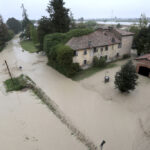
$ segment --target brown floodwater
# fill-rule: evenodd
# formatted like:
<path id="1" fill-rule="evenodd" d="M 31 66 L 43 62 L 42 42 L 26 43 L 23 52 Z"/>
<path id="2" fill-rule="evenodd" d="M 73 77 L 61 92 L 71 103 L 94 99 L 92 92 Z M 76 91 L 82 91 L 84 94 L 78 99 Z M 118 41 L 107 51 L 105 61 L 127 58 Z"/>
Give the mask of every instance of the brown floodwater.
<path id="1" fill-rule="evenodd" d="M 38 99 L 31 91 L 6 93 L 2 82 L 9 78 L 7 70 L 3 60 L 7 60 L 11 71 L 14 77 L 21 73 L 28 72 L 33 73 L 31 72 L 35 69 L 31 67 L 34 67 L 33 63 L 37 63 L 46 62 L 46 58 L 41 57 L 41 62 L 38 62 L 38 55 L 34 54 L 32 55 L 26 52 L 23 53 L 22 50 L 18 44 L 18 38 L 16 38 L 9 42 L 8 45 L 2 53 L 0 53 L 0 121 L 1 119 L 0 128 L 0 149 L 3 150 L 61 150 L 59 149 L 65 150 L 69 149 L 75 150 L 79 149 L 80 150 L 86 150 L 86 148 L 83 144 L 76 140 L 76 139 L 67 128 L 67 127 L 60 122 L 55 116 L 47 107 L 46 105 L 42 104 L 41 100 Z M 18 70 L 19 65 L 23 66 L 23 71 Z"/>
<path id="2" fill-rule="evenodd" d="M 8 62 L 13 76 L 16 76 L 22 73 L 26 74 L 54 101 L 72 122 L 76 128 L 77 128 L 96 144 L 98 146 L 104 139 L 106 142 L 103 149 L 108 150 L 136 150 L 140 143 L 136 141 L 144 137 L 139 123 L 140 114 L 150 106 L 149 95 L 150 84 L 149 80 L 142 77 L 140 78 L 138 87 L 135 91 L 128 95 L 121 95 L 118 91 L 114 89 L 113 78 L 116 71 L 120 68 L 118 67 L 108 70 L 111 77 L 111 82 L 106 85 L 103 82 L 105 71 L 100 72 L 91 77 L 79 82 L 75 82 L 67 78 L 52 68 L 46 65 L 47 61 L 46 57 L 39 54 L 31 54 L 25 51 L 23 52 L 20 46 L 18 37 L 15 37 L 8 45 L 2 53 L 0 53 L 0 81 L 3 81 L 9 77 L 4 63 L 5 58 Z M 3 106 L 4 113 L 0 111 L 0 119 L 4 121 L 0 127 L 1 132 L 0 139 L 3 139 L 0 147 L 7 150 L 14 145 L 14 150 L 18 150 L 21 146 L 25 149 L 36 149 L 37 147 L 41 150 L 52 149 L 52 150 L 67 149 L 73 150 L 81 149 L 85 149 L 84 145 L 77 141 L 74 137 L 70 135 L 69 130 L 48 110 L 46 106 L 41 104 L 40 101 L 35 99 L 30 92 L 26 92 L 12 93 L 7 95 L 2 85 L 1 86 L 0 105 Z M 18 70 L 19 65 L 23 67 L 22 71 Z M 19 94 L 19 99 L 10 97 L 17 97 Z M 11 143 L 10 146 L 5 143 Z M 17 120 L 14 119 L 16 116 Z M 15 113 L 11 112 L 15 111 Z M 144 150 L 148 149 L 140 149 Z"/>

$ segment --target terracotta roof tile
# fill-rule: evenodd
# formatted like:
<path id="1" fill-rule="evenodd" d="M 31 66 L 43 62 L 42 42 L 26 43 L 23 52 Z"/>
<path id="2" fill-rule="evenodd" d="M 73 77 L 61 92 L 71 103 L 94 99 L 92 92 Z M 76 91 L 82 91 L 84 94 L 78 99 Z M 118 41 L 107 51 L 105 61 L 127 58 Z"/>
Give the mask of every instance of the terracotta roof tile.
<path id="1" fill-rule="evenodd" d="M 141 56 L 137 58 L 136 59 L 136 60 L 140 60 L 145 59 L 150 61 L 150 54 L 146 54 L 146 55 Z"/>
<path id="2" fill-rule="evenodd" d="M 78 37 L 74 37 L 68 41 L 66 45 L 70 46 L 73 50 L 85 49 L 91 47 L 98 47 L 102 46 L 109 45 L 117 44 L 121 42 L 119 38 L 117 38 L 117 36 L 112 32 L 108 30 L 96 30 L 96 31 L 87 35 L 82 36 Z M 89 46 L 89 41 L 91 44 L 91 46 Z"/>

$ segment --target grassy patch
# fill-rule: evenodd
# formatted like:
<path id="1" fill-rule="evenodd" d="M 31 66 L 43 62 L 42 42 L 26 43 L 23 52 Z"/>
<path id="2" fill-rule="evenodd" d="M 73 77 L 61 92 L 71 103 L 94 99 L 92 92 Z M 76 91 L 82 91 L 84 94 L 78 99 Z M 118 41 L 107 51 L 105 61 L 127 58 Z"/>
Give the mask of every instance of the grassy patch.
<path id="1" fill-rule="evenodd" d="M 33 42 L 29 40 L 23 40 L 25 41 L 21 41 L 20 43 L 23 49 L 31 53 L 34 53 L 38 51 L 38 50 L 35 46 Z"/>
<path id="2" fill-rule="evenodd" d="M 21 75 L 19 77 L 15 78 L 13 78 L 13 82 L 11 79 L 9 79 L 4 82 L 7 92 L 14 91 L 18 91 L 23 89 L 26 88 L 27 84 L 24 78 L 23 77 L 25 76 Z"/>
<path id="3" fill-rule="evenodd" d="M 92 67 L 85 70 L 83 70 L 78 73 L 74 76 L 72 78 L 73 80 L 78 81 L 83 80 L 83 79 L 91 76 L 96 73 L 105 69 L 107 69 L 112 68 L 117 66 L 117 64 L 115 63 L 109 63 L 104 67 Z"/>

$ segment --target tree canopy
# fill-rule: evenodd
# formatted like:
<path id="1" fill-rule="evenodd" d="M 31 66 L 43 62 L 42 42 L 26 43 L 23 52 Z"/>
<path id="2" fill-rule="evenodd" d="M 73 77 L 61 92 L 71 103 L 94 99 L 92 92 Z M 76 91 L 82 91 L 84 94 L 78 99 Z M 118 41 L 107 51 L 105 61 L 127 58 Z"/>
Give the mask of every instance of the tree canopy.
<path id="1" fill-rule="evenodd" d="M 10 29 L 16 34 L 20 32 L 21 30 L 21 22 L 14 18 L 10 18 L 6 21 L 8 22 L 6 23 L 9 28 Z"/>
<path id="2" fill-rule="evenodd" d="M 1 52 L 4 47 L 6 42 L 13 38 L 14 34 L 13 31 L 9 30 L 8 29 L 6 25 L 3 21 L 1 14 L 0 17 L 0 50 Z"/>
<path id="3" fill-rule="evenodd" d="M 137 48 L 138 55 L 149 53 L 150 53 L 150 25 L 149 27 L 145 27 L 139 30 L 139 31 L 136 36 L 134 40 L 135 46 L 136 50 Z"/>
<path id="4" fill-rule="evenodd" d="M 51 22 L 52 22 L 54 28 L 54 32 L 58 32 L 63 33 L 69 31 L 70 25 L 71 19 L 70 21 L 69 13 L 69 9 L 65 8 L 64 6 L 65 4 L 63 0 L 51 0 L 48 5 L 47 10 L 49 14 Z"/>
<path id="5" fill-rule="evenodd" d="M 0 52 L 5 45 L 5 43 L 8 39 L 8 30 L 6 26 L 3 22 L 2 16 L 0 16 Z"/>
<path id="6" fill-rule="evenodd" d="M 136 73 L 136 69 L 132 62 L 133 61 L 130 61 L 128 62 L 124 65 L 122 66 L 120 71 L 116 73 L 115 78 L 115 83 L 114 81 L 116 88 L 117 88 L 122 92 L 129 92 L 130 90 L 134 90 L 136 85 L 137 85 L 137 82 L 136 82 L 138 78 L 138 77 Z"/>
<path id="7" fill-rule="evenodd" d="M 47 34 L 53 33 L 53 27 L 52 23 L 50 19 L 46 17 L 42 17 L 39 21 L 38 23 L 39 25 L 37 30 L 38 34 L 38 36 L 40 44 L 40 48 L 42 51 L 43 48 L 44 36 Z"/>

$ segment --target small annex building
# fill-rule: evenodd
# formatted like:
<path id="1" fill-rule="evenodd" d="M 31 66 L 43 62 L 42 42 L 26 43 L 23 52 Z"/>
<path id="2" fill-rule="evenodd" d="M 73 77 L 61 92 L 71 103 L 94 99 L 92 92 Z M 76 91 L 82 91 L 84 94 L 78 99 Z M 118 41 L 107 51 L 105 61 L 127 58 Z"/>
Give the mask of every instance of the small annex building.
<path id="1" fill-rule="evenodd" d="M 135 59 L 136 61 L 136 72 L 140 74 L 145 76 L 150 77 L 150 54 L 146 54 L 146 55 L 141 56 Z"/>
<path id="2" fill-rule="evenodd" d="M 106 57 L 104 58 L 108 61 L 112 61 L 117 59 L 123 56 L 124 55 L 130 55 L 132 45 L 133 37 L 134 34 L 130 32 L 126 31 L 125 31 L 111 27 L 106 27 L 108 28 L 99 28 L 95 31 L 87 35 L 85 35 L 78 37 L 74 37 L 69 40 L 66 44 L 74 50 L 74 54 L 73 61 L 75 63 L 79 63 L 80 66 L 83 67 L 86 65 L 90 65 L 89 66 L 93 63 L 93 59 L 95 55 L 99 60 L 102 57 Z"/>

